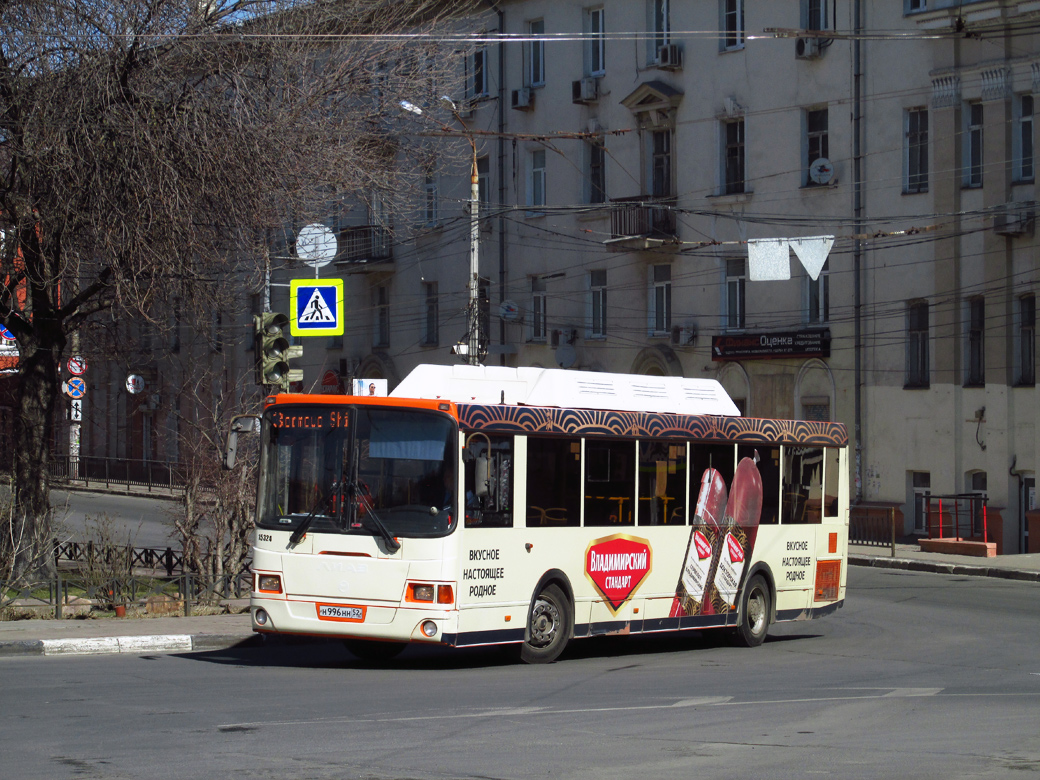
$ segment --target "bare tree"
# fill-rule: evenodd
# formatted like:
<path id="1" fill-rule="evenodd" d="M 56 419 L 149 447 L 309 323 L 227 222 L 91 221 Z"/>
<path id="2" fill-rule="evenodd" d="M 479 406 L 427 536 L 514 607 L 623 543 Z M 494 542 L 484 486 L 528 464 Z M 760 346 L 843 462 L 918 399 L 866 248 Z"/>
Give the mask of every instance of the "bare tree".
<path id="1" fill-rule="evenodd" d="M 47 471 L 59 385 L 58 368 L 69 336 L 102 310 L 114 308 L 150 317 L 172 289 L 200 295 L 213 273 L 240 273 L 242 261 L 261 257 L 265 236 L 289 214 L 300 217 L 326 207 L 322 193 L 399 192 L 405 187 L 393 162 L 403 143 L 389 118 L 400 101 L 429 102 L 452 86 L 456 24 L 472 8 L 467 0 L 89 0 L 0 0 L 0 229 L 2 233 L 0 320 L 15 336 L 19 350 L 19 404 L 14 440 L 14 509 L 3 539 L 34 540 L 16 551 L 15 571 L 33 566 L 49 523 Z"/>

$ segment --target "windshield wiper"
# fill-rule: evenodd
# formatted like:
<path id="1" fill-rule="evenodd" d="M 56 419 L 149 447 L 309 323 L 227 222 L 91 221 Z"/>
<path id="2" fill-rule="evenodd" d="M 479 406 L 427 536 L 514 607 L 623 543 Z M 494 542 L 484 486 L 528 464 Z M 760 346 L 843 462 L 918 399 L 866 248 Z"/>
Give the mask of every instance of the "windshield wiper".
<path id="1" fill-rule="evenodd" d="M 358 528 L 362 527 L 364 518 L 369 518 L 385 542 L 390 554 L 396 553 L 402 545 L 389 531 L 383 522 L 378 516 L 371 501 L 367 486 L 359 481 L 355 481 L 350 486 L 352 494 L 356 501 L 356 509 L 365 509 L 364 513 L 357 511 L 357 522 L 351 524 L 352 527 Z"/>
<path id="2" fill-rule="evenodd" d="M 296 546 L 301 542 L 314 519 L 318 510 L 326 504 L 329 495 L 334 495 L 339 487 L 340 482 L 336 481 L 332 483 L 331 488 L 328 494 L 319 494 L 311 510 L 289 538 L 289 547 L 291 548 Z"/>

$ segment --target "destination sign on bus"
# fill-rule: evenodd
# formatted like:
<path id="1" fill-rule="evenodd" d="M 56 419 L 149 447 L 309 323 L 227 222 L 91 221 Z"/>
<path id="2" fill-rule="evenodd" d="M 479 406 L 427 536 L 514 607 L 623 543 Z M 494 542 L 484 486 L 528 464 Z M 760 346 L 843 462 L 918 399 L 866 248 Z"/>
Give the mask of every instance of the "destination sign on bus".
<path id="1" fill-rule="evenodd" d="M 312 409 L 274 410 L 269 413 L 269 418 L 273 427 L 279 429 L 300 429 L 327 430 L 348 427 L 348 415 L 346 409 L 310 408 Z"/>

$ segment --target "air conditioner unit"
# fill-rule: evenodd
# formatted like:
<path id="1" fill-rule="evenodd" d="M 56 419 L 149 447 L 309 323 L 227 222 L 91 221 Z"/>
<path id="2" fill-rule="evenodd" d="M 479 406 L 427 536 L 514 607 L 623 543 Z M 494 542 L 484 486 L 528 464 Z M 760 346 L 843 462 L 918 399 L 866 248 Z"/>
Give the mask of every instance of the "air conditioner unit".
<path id="1" fill-rule="evenodd" d="M 1034 211 L 1032 202 L 1014 202 L 1005 204 L 994 216 L 993 226 L 995 234 L 1007 236 L 1015 236 L 1032 235 L 1034 228 Z"/>
<path id="2" fill-rule="evenodd" d="M 819 38 L 798 38 L 796 42 L 796 58 L 801 59 L 814 59 L 820 57 L 822 52 Z"/>
<path id="3" fill-rule="evenodd" d="M 657 48 L 656 65 L 659 68 L 669 70 L 682 70 L 683 50 L 676 44 L 669 44 Z"/>
<path id="4" fill-rule="evenodd" d="M 476 98 L 466 98 L 458 102 L 458 115 L 462 118 L 469 118 L 473 115 L 477 102 Z"/>
<path id="5" fill-rule="evenodd" d="M 530 110 L 533 106 L 533 95 L 532 91 L 528 86 L 517 90 L 513 90 L 511 94 L 511 108 L 518 110 Z"/>
<path id="6" fill-rule="evenodd" d="M 671 332 L 671 343 L 673 346 L 684 347 L 692 346 L 695 342 L 697 337 L 697 331 L 696 326 L 692 324 L 683 326 L 673 326 Z"/>
<path id="7" fill-rule="evenodd" d="M 594 78 L 584 78 L 572 82 L 572 101 L 575 103 L 590 103 L 595 102 L 598 98 L 598 81 Z"/>

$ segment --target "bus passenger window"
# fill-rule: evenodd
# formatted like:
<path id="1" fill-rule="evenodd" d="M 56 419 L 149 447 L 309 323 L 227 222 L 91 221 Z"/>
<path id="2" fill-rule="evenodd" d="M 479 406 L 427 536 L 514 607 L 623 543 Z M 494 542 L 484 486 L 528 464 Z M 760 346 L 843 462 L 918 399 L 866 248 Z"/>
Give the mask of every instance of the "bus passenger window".
<path id="1" fill-rule="evenodd" d="M 579 439 L 546 438 L 529 437 L 527 449 L 527 483 L 526 487 L 527 505 L 527 526 L 580 526 L 581 464 L 581 446 Z"/>
<path id="2" fill-rule="evenodd" d="M 822 518 L 822 491 L 824 450 L 820 448 L 785 446 L 784 452 L 783 505 L 782 523 L 789 524 L 820 523 Z"/>
<path id="3" fill-rule="evenodd" d="M 467 435 L 464 453 L 465 526 L 512 527 L 513 493 L 513 435 L 492 435 L 476 432 Z"/>
<path id="4" fill-rule="evenodd" d="M 827 518 L 835 518 L 839 516 L 838 505 L 838 492 L 840 469 L 840 448 L 825 448 L 824 501 L 823 516 Z"/>
<path id="5" fill-rule="evenodd" d="M 690 518 L 694 516 L 695 509 L 705 470 L 712 468 L 718 471 L 728 489 L 732 482 L 735 466 L 735 447 L 731 444 L 709 444 L 693 443 L 691 447 L 690 464 L 690 483 L 692 492 Z"/>
<path id="6" fill-rule="evenodd" d="M 758 468 L 763 482 L 763 499 L 760 524 L 780 524 L 780 450 L 779 446 L 761 445 L 742 445 L 737 447 L 738 453 L 738 461 L 746 457 L 754 458 L 756 451 L 759 455 Z"/>
<path id="7" fill-rule="evenodd" d="M 585 446 L 586 468 L 585 499 L 585 526 L 631 525 L 635 522 L 632 500 L 635 494 L 635 463 L 636 447 L 633 441 L 604 441 L 587 439 Z"/>
<path id="8" fill-rule="evenodd" d="M 640 441 L 639 446 L 639 503 L 637 511 L 639 525 L 685 525 L 687 503 L 686 498 L 686 443 L 659 441 Z"/>

